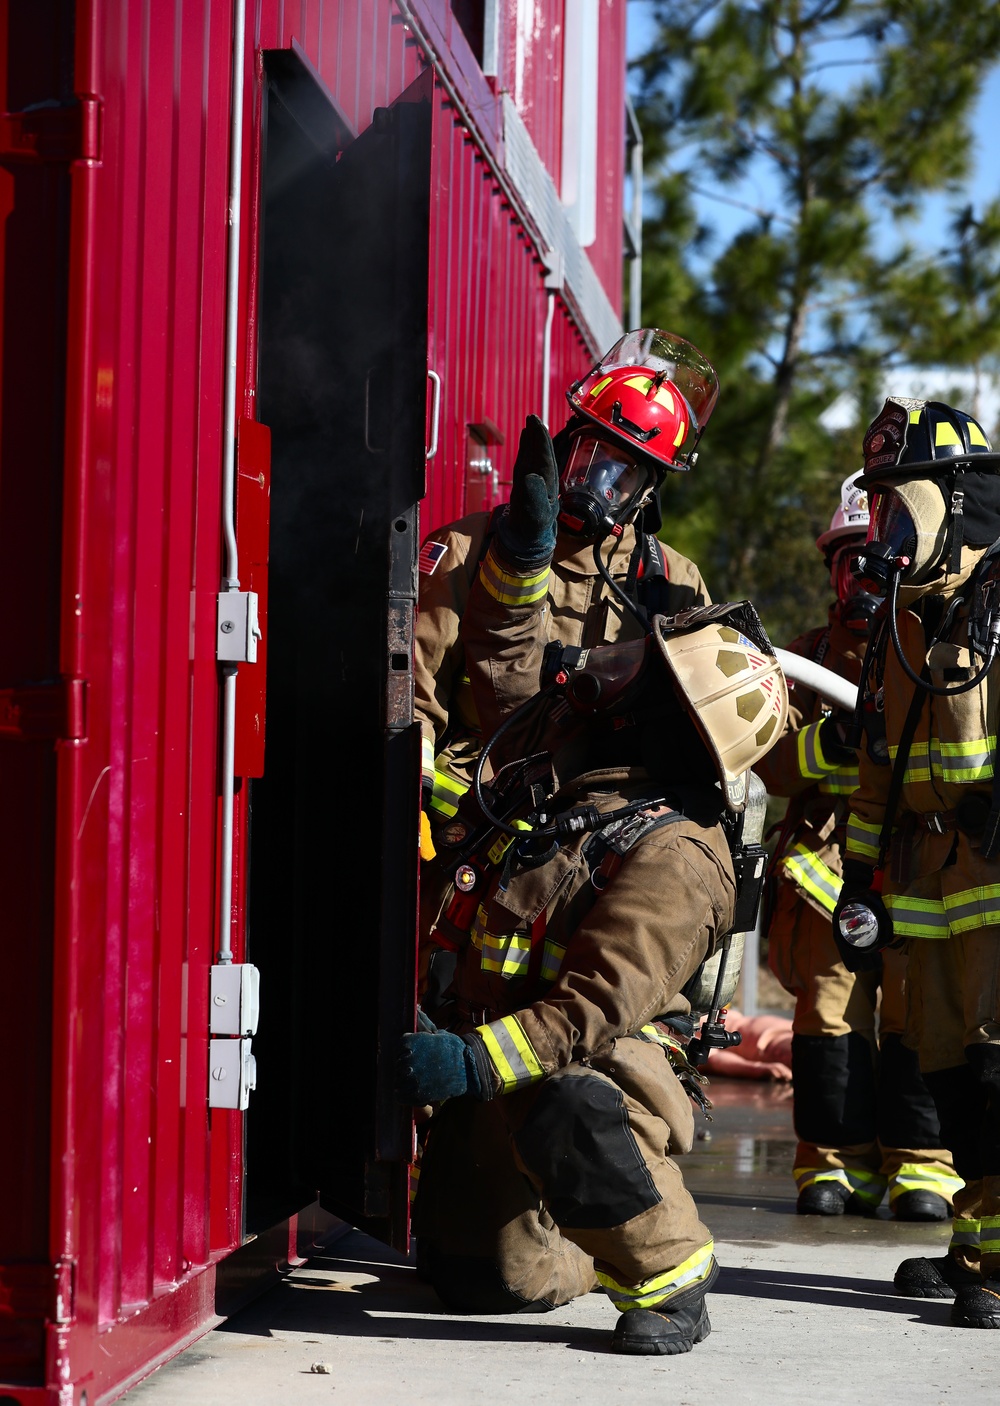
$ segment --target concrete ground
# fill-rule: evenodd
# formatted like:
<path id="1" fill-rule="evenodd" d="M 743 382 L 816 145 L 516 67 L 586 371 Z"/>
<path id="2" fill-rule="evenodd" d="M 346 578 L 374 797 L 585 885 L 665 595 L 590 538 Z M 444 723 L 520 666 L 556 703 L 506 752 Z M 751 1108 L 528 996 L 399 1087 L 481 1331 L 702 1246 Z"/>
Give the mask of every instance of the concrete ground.
<path id="1" fill-rule="evenodd" d="M 686 1178 L 715 1236 L 722 1273 L 709 1300 L 713 1334 L 685 1357 L 624 1358 L 608 1353 L 608 1336 L 616 1316 L 607 1300 L 595 1293 L 549 1314 L 486 1318 L 449 1316 L 402 1258 L 354 1231 L 122 1398 L 131 1406 L 306 1406 L 339 1402 L 358 1406 L 395 1401 L 451 1406 L 620 1401 L 636 1406 L 680 1406 L 874 1403 L 883 1406 L 954 1406 L 998 1400 L 1000 1335 L 948 1327 L 949 1303 L 899 1298 L 890 1287 L 894 1266 L 907 1255 L 943 1253 L 948 1227 L 897 1224 L 888 1218 L 796 1218 L 791 1177 L 793 1146 L 789 1092 L 776 1086 L 719 1081 L 713 1085 L 717 1116 L 684 1165 Z"/>

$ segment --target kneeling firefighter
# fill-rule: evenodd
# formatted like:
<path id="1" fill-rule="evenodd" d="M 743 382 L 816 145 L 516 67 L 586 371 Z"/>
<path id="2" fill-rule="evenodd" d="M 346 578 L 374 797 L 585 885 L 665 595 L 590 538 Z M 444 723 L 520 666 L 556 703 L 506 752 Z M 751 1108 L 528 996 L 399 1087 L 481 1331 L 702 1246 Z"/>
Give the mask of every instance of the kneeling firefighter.
<path id="1" fill-rule="evenodd" d="M 736 868 L 763 875 L 763 854 L 732 856 L 729 832 L 738 841 L 748 770 L 780 733 L 788 710 L 784 678 L 750 605 L 705 607 L 671 619 L 656 616 L 646 638 L 581 652 L 547 644 L 544 595 L 519 589 L 527 579 L 545 581 L 554 532 L 556 486 L 539 477 L 535 531 L 508 534 L 502 520 L 492 550 L 507 587 L 500 593 L 476 582 L 462 628 L 479 715 L 493 734 L 482 754 L 473 787 L 480 808 L 459 809 L 454 836 L 458 849 L 450 926 L 459 942 L 452 1029 L 406 1036 L 400 1063 L 399 1095 L 412 1104 L 437 1104 L 426 1135 L 414 1215 L 422 1265 L 451 1311 L 502 1313 L 559 1306 L 601 1284 L 621 1313 L 611 1344 L 619 1353 L 684 1353 L 710 1332 L 704 1296 L 717 1274 L 711 1234 L 701 1222 L 672 1155 L 691 1148 L 694 1116 L 684 1085 L 701 1092 L 675 1032 L 691 1011 L 683 989 L 732 929 L 751 926 L 757 895 L 736 880 Z M 500 768 L 487 788 L 480 779 L 486 762 Z"/>
<path id="2" fill-rule="evenodd" d="M 1000 771 L 996 763 L 1000 674 L 996 662 L 1000 640 L 1000 463 L 976 419 L 944 403 L 889 398 L 864 439 L 865 471 L 857 483 L 873 494 L 868 542 L 858 562 L 859 579 L 888 598 L 866 653 L 858 706 L 865 739 L 859 755 L 859 787 L 850 800 L 843 887 L 834 916 L 834 935 L 847 966 L 863 970 L 886 945 L 905 945 L 909 958 L 908 1042 L 918 1050 L 921 1070 L 937 1106 L 943 1140 L 965 1185 L 954 1197 L 954 1234 L 946 1257 L 907 1259 L 896 1273 L 895 1284 L 901 1294 L 955 1299 L 951 1321 L 958 1326 L 1000 1328 Z"/>

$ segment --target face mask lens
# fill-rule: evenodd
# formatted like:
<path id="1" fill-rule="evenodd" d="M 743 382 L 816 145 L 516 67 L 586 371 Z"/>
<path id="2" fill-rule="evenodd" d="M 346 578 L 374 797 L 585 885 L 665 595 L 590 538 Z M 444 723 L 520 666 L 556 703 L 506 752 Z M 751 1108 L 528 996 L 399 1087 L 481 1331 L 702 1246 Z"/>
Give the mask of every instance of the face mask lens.
<path id="1" fill-rule="evenodd" d="M 574 491 L 589 491 L 610 509 L 622 508 L 645 483 L 646 476 L 625 450 L 591 436 L 581 436 L 574 441 L 563 475 L 561 489 L 564 494 Z"/>
<path id="2" fill-rule="evenodd" d="M 890 490 L 878 493 L 873 500 L 868 537 L 868 542 L 877 542 L 888 548 L 894 556 L 911 555 L 915 547 L 916 529 L 909 511 L 897 494 Z"/>
<path id="3" fill-rule="evenodd" d="M 835 555 L 831 567 L 831 581 L 840 604 L 845 604 L 862 590 L 861 585 L 854 573 L 854 567 L 861 548 L 860 544 L 854 544 L 840 549 Z"/>

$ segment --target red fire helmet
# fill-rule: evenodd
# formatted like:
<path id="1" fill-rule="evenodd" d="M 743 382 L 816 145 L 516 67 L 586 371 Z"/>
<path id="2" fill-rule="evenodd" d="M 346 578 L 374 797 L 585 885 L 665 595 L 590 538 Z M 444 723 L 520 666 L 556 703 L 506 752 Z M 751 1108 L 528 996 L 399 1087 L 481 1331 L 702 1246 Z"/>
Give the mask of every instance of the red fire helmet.
<path id="1" fill-rule="evenodd" d="M 641 329 L 626 334 L 588 375 L 571 387 L 566 396 L 573 410 L 599 427 L 603 435 L 619 441 L 639 457 L 649 458 L 660 473 L 667 468 L 682 472 L 691 467 L 693 452 L 717 400 L 719 388 L 717 373 L 704 356 L 687 341 L 659 329 Z"/>

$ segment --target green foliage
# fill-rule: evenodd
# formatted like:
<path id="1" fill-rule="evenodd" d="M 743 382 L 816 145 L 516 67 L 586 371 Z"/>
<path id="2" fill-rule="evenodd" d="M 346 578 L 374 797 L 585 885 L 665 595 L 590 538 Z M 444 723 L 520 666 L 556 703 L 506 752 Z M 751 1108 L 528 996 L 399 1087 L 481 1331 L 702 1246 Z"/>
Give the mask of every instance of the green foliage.
<path id="1" fill-rule="evenodd" d="M 776 638 L 786 638 L 824 618 L 830 590 L 814 539 L 828 524 L 844 477 L 858 466 L 860 441 L 882 373 L 895 363 L 986 370 L 1000 348 L 1000 202 L 978 215 L 967 206 L 956 216 L 954 245 L 943 258 L 929 259 L 901 240 L 886 251 L 885 216 L 897 222 L 919 212 L 927 194 L 942 191 L 959 198 L 970 171 L 970 114 L 986 74 L 1000 53 L 1000 5 L 940 0 L 652 0 L 656 37 L 636 65 L 651 214 L 644 231 L 644 321 L 688 336 L 712 359 L 720 374 L 722 393 L 694 472 L 670 477 L 663 493 L 666 536 L 700 563 L 716 598 L 751 595 Z M 696 194 L 734 199 L 749 187 L 769 193 L 728 242 L 720 242 L 695 209 Z M 858 425 L 849 431 L 827 432 L 818 418 L 845 390 L 858 396 Z"/>

